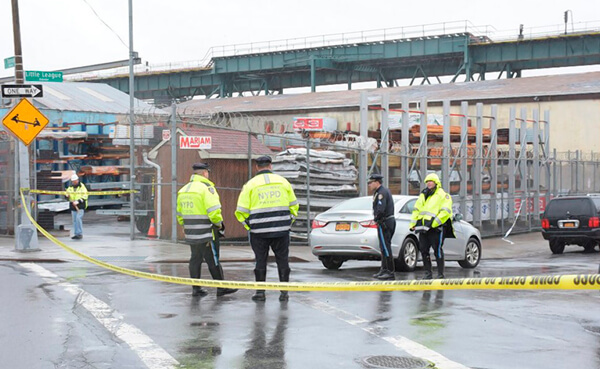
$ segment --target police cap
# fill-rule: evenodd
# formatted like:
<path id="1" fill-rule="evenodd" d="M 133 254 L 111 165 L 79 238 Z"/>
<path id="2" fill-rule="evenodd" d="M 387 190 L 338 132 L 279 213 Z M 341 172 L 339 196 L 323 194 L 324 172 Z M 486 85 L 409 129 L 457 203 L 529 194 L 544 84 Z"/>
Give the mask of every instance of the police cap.
<path id="1" fill-rule="evenodd" d="M 264 165 L 271 164 L 272 162 L 272 160 L 270 156 L 268 156 L 264 155 L 266 156 L 261 156 L 256 159 L 256 163 L 259 165 Z"/>
<path id="2" fill-rule="evenodd" d="M 193 165 L 193 169 L 196 170 L 210 170 L 209 164 L 207 163 L 196 163 L 194 164 Z"/>
<path id="3" fill-rule="evenodd" d="M 381 174 L 373 173 L 369 178 L 368 182 L 378 181 L 381 182 L 383 178 L 383 176 Z"/>

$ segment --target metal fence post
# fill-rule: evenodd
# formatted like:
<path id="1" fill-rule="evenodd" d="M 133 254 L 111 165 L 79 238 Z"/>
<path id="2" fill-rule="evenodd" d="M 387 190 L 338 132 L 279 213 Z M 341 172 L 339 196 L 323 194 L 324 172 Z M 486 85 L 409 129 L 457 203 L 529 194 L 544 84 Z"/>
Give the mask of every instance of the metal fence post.
<path id="1" fill-rule="evenodd" d="M 176 217 L 177 209 L 177 120 L 176 116 L 177 110 L 177 106 L 174 102 L 171 107 L 171 159 L 172 163 L 171 170 L 171 242 L 177 242 L 177 221 Z"/>

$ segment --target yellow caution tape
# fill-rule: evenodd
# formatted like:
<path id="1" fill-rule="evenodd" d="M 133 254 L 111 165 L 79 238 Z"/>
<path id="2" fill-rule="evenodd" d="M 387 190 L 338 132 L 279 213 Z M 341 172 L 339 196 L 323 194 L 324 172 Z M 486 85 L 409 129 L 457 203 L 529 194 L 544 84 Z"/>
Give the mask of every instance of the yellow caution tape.
<path id="1" fill-rule="evenodd" d="M 313 282 L 309 283 L 293 282 L 278 283 L 237 281 L 211 280 L 176 277 L 138 271 L 113 265 L 90 257 L 68 246 L 57 239 L 35 222 L 31 216 L 28 208 L 24 207 L 27 216 L 39 231 L 50 240 L 67 251 L 85 260 L 104 268 L 123 274 L 164 282 L 179 284 L 220 288 L 227 288 L 298 291 L 410 291 L 433 290 L 480 290 L 487 289 L 520 290 L 600 290 L 600 274 L 558 275 L 506 277 L 421 280 L 388 281 L 366 282 Z M 21 190 L 21 199 L 25 202 L 22 188 Z"/>
<path id="2" fill-rule="evenodd" d="M 88 196 L 113 195 L 119 195 L 135 193 L 140 192 L 137 190 L 118 190 L 114 191 L 88 191 Z M 33 189 L 28 191 L 31 193 L 42 194 L 57 195 L 61 195 L 66 196 L 68 192 L 64 191 L 37 190 Z"/>

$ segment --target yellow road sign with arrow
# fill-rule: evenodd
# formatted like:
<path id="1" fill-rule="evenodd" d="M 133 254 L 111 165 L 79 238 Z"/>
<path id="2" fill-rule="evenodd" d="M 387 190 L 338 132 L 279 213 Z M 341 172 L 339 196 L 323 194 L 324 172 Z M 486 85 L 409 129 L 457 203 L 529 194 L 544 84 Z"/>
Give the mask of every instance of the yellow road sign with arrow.
<path id="1" fill-rule="evenodd" d="M 29 100 L 23 98 L 2 120 L 4 127 L 12 133 L 26 145 L 30 144 L 45 127 L 49 121 Z"/>

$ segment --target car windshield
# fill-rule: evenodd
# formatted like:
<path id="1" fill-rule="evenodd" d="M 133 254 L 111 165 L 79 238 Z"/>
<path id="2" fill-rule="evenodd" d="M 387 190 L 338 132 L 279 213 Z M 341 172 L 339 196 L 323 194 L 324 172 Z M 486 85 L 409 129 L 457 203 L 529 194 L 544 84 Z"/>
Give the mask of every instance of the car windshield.
<path id="1" fill-rule="evenodd" d="M 370 197 L 360 197 L 358 198 L 354 198 L 340 203 L 332 208 L 332 210 L 340 211 L 351 210 L 372 210 L 373 199 Z"/>
<path id="2" fill-rule="evenodd" d="M 590 199 L 586 198 L 572 198 L 570 199 L 566 198 L 564 199 L 555 199 L 550 202 L 546 210 L 546 214 L 550 216 L 565 216 L 569 211 L 569 214 L 574 216 L 591 215 L 592 211 Z"/>

